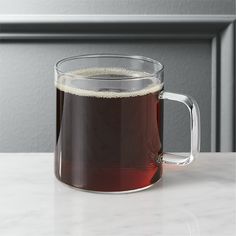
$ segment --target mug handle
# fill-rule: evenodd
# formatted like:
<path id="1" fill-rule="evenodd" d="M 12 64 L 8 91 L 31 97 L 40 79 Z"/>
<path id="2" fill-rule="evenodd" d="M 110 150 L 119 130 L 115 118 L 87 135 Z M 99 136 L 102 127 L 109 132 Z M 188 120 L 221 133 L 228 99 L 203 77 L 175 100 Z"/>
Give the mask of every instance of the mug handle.
<path id="1" fill-rule="evenodd" d="M 179 165 L 184 166 L 190 164 L 199 153 L 200 151 L 200 113 L 198 105 L 194 99 L 190 97 L 185 95 L 168 92 L 162 91 L 159 95 L 159 99 L 161 99 L 175 101 L 182 103 L 187 106 L 187 107 L 189 111 L 190 119 L 190 123 L 191 145 L 191 149 L 189 154 L 187 157 L 170 153 L 163 153 L 161 160 L 162 163 Z"/>

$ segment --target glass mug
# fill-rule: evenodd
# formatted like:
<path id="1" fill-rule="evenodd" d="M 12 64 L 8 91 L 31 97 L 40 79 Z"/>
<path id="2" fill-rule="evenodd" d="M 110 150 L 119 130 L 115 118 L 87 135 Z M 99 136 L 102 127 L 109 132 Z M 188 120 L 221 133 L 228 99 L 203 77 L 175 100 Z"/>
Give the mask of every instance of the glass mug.
<path id="1" fill-rule="evenodd" d="M 104 192 L 130 192 L 145 189 L 151 186 L 162 177 L 162 163 L 181 165 L 186 165 L 192 162 L 200 150 L 200 115 L 198 106 L 194 99 L 187 96 L 163 91 L 164 79 L 164 68 L 160 62 L 146 57 L 123 55 L 101 54 L 99 55 L 84 55 L 66 58 L 59 61 L 55 66 L 55 84 L 57 91 L 57 107 L 55 165 L 55 175 L 61 181 L 69 185 L 86 190 Z M 190 116 L 191 147 L 190 154 L 186 157 L 168 153 L 163 153 L 163 99 L 181 102 L 187 106 Z"/>

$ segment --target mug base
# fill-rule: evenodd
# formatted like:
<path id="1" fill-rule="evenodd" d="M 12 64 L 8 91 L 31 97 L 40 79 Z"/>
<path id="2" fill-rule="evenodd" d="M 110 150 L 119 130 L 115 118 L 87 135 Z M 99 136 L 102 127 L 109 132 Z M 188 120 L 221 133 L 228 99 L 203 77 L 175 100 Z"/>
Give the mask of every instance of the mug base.
<path id="1" fill-rule="evenodd" d="M 82 188 L 68 184 L 67 183 L 62 181 L 56 176 L 56 179 L 61 183 L 65 185 L 70 188 L 80 191 L 93 193 L 102 194 L 125 194 L 139 192 L 150 188 L 154 185 L 158 183 L 162 178 L 160 178 L 154 183 L 144 187 L 140 188 L 133 189 L 129 190 L 115 191 L 103 191 L 91 190 Z"/>

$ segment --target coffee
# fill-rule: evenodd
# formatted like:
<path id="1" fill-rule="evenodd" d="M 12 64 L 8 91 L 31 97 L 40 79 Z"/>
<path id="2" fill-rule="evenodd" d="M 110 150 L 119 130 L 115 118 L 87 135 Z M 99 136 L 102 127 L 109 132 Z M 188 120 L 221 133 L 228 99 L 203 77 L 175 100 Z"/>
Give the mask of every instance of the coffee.
<path id="1" fill-rule="evenodd" d="M 117 89 L 96 87 L 95 82 L 93 90 L 87 90 L 85 81 L 83 85 L 82 78 L 91 76 L 91 80 L 96 81 L 96 76 L 105 80 L 123 76 L 136 77 L 138 72 L 128 71 L 123 69 L 105 68 L 90 68 L 71 72 L 71 77 L 67 78 L 63 77 L 59 78 L 56 84 L 57 90 L 57 119 L 56 140 L 55 163 L 56 176 L 62 181 L 70 185 L 84 189 L 99 191 L 121 191 L 142 188 L 150 185 L 155 182 L 161 177 L 162 171 L 162 165 L 157 162 L 162 152 L 162 101 L 157 98 L 162 89 L 162 84 L 152 83 L 151 74 L 146 84 L 143 84 L 131 91 L 126 92 L 125 87 L 118 91 Z M 79 90 L 73 85 L 77 83 L 81 83 Z M 81 81 L 77 78 L 81 77 Z"/>

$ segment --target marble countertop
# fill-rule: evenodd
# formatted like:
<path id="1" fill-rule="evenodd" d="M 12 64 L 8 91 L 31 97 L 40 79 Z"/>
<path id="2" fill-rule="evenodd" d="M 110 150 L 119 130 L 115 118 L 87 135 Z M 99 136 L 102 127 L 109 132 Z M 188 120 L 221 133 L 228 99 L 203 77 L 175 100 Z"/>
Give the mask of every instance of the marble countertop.
<path id="1" fill-rule="evenodd" d="M 194 163 L 186 167 L 164 166 L 163 179 L 149 189 L 141 192 L 126 194 L 100 194 L 84 192 L 71 188 L 55 179 L 53 169 L 53 154 L 49 153 L 35 154 L 7 154 L 0 154 L 0 236 L 23 236 L 52 235 L 107 236 L 140 236 L 171 236 L 202 236 L 219 235 L 230 236 L 236 235 L 236 153 L 202 153 Z"/>

